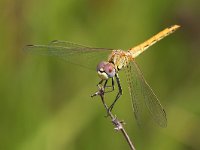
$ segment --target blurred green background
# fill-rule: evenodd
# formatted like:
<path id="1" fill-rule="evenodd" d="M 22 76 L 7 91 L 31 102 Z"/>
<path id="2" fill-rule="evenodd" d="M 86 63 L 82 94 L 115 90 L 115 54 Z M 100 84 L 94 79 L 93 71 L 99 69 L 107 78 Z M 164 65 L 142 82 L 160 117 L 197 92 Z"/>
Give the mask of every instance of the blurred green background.
<path id="1" fill-rule="evenodd" d="M 200 13 L 199 9 L 200 1 L 190 0 L 172 0 L 162 1 L 158 0 L 150 1 L 112 0 L 108 1 L 103 0 L 0 0 L 0 125 L 0 150 L 74 150 L 129 149 L 121 134 L 115 131 L 109 119 L 104 118 L 105 112 L 99 97 L 91 99 L 90 95 L 97 90 L 96 85 L 99 79 L 95 71 L 91 71 L 50 57 L 27 55 L 22 50 L 26 44 L 44 44 L 56 39 L 70 41 L 94 47 L 103 47 L 127 49 L 144 41 L 161 30 L 174 24 L 178 24 L 182 27 L 176 32 L 155 45 L 139 57 L 137 61 L 147 80 L 159 98 L 167 113 L 168 121 L 168 127 L 163 129 L 156 126 L 148 125 L 144 128 L 139 128 L 134 119 L 124 73 L 120 73 L 124 94 L 115 106 L 113 113 L 126 122 L 126 129 L 138 150 L 198 150 L 200 146 L 200 52 Z M 114 94 L 109 94 L 106 98 L 109 104 L 114 99 Z M 92 62 L 96 65 L 99 62 Z"/>

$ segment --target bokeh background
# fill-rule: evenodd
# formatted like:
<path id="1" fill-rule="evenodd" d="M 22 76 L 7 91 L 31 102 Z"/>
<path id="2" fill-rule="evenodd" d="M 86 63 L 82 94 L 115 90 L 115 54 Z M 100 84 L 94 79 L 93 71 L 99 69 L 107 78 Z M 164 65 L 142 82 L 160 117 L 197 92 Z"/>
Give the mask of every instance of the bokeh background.
<path id="1" fill-rule="evenodd" d="M 29 55 L 23 52 L 23 47 L 28 44 L 45 44 L 56 39 L 70 41 L 94 47 L 103 47 L 127 49 L 142 42 L 163 29 L 174 24 L 178 24 L 182 27 L 176 32 L 155 45 L 139 57 L 137 61 L 147 80 L 159 98 L 167 113 L 168 121 L 168 127 L 163 129 L 156 126 L 146 124 L 145 128 L 139 128 L 134 119 L 131 104 L 124 73 L 120 73 L 124 94 L 114 108 L 113 113 L 126 122 L 126 129 L 138 150 L 196 150 L 200 149 L 200 43 L 200 1 L 194 0 L 169 0 L 165 1 L 155 0 L 151 1 L 121 0 L 38 0 L 0 0 L 0 123 L 0 150 L 73 150 L 130 149 L 122 136 L 114 130 L 110 120 L 103 117 L 106 113 L 98 97 L 91 99 L 90 95 L 97 90 L 96 85 L 99 79 L 95 71 L 88 70 L 51 57 Z M 115 92 L 105 98 L 110 104 L 114 97 Z M 96 65 L 99 62 L 92 62 Z"/>

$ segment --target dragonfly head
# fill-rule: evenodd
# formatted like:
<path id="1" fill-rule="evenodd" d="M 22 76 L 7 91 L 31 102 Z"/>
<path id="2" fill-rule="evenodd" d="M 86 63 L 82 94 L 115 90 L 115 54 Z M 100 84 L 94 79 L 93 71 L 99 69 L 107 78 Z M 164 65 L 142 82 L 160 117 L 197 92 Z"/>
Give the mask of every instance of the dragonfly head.
<path id="1" fill-rule="evenodd" d="M 109 62 L 101 61 L 103 62 L 100 62 L 97 66 L 97 72 L 100 78 L 104 80 L 106 80 L 115 76 L 116 70 L 115 72 L 115 68 L 113 64 Z"/>

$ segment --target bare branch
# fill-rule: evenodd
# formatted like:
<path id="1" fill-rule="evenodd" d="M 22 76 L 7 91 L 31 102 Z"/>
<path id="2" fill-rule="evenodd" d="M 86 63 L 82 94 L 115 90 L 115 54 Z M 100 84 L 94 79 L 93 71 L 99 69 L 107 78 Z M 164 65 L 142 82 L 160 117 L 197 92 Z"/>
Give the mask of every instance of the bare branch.
<path id="1" fill-rule="evenodd" d="M 129 146 L 131 150 L 136 150 L 126 131 L 123 126 L 124 122 L 123 121 L 119 121 L 116 116 L 112 114 L 104 100 L 104 90 L 103 85 L 101 88 L 99 85 L 99 91 L 98 91 L 91 96 L 91 97 L 98 96 L 98 94 L 101 98 L 103 104 L 107 112 L 107 116 L 110 117 L 112 122 L 115 127 L 114 129 L 118 131 L 121 131 Z"/>

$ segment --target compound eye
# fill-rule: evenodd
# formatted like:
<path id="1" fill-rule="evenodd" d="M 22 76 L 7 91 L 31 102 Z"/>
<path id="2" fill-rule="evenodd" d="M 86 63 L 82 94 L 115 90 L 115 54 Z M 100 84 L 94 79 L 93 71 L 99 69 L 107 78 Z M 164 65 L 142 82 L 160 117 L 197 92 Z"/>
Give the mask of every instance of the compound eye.
<path id="1" fill-rule="evenodd" d="M 97 71 L 100 78 L 104 80 L 108 80 L 110 78 L 114 77 L 116 73 L 115 68 L 113 64 L 105 61 L 100 62 L 97 66 Z"/>
<path id="2" fill-rule="evenodd" d="M 114 65 L 111 63 L 107 63 L 104 67 L 105 72 L 108 76 L 110 78 L 114 77 L 116 72 L 115 69 Z"/>
<path id="3" fill-rule="evenodd" d="M 97 72 L 100 71 L 100 72 L 104 72 L 104 68 L 107 63 L 108 65 L 108 62 L 103 61 L 101 62 L 97 65 Z"/>

